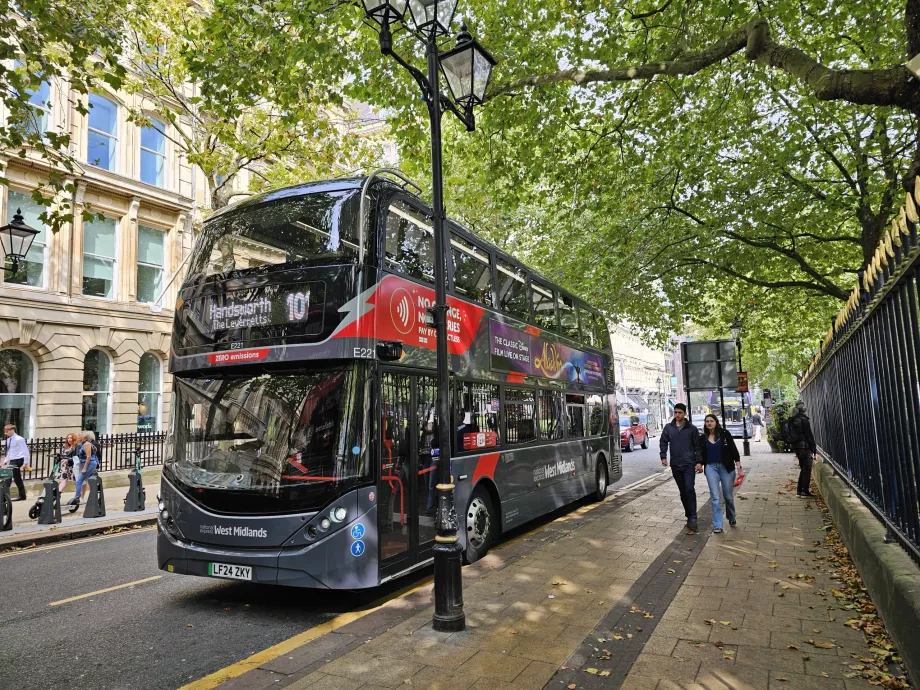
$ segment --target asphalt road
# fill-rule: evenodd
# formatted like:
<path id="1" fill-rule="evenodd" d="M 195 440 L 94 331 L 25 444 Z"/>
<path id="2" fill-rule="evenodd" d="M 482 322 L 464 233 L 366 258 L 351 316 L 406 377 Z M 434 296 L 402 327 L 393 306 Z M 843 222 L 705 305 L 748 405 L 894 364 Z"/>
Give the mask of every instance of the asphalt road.
<path id="1" fill-rule="evenodd" d="M 427 570 L 369 592 L 320 592 L 172 575 L 158 571 L 155 561 L 155 531 L 150 528 L 133 532 L 60 543 L 38 549 L 0 554 L 0 689 L 43 690 L 51 687 L 116 690 L 157 690 L 180 687 L 345 612 L 367 604 L 428 575 Z M 624 454 L 624 477 L 614 486 L 625 486 L 662 470 L 654 442 L 651 449 Z M 91 592 L 92 596 L 66 601 Z"/>

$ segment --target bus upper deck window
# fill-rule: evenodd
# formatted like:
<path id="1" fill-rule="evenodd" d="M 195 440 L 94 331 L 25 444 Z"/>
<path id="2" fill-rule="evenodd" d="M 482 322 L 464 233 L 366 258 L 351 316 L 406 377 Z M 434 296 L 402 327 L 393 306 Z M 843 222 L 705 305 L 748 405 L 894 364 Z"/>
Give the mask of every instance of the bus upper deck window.
<path id="1" fill-rule="evenodd" d="M 451 234 L 454 290 L 459 295 L 489 306 L 493 306 L 493 300 L 490 258 L 486 251 L 468 242 L 459 236 Z"/>
<path id="2" fill-rule="evenodd" d="M 532 282 L 532 291 L 534 314 L 534 320 L 537 325 L 544 330 L 556 330 L 555 298 L 553 290 L 536 282 Z"/>
<path id="3" fill-rule="evenodd" d="M 430 224 L 430 220 L 403 202 L 395 201 L 390 204 L 387 218 L 385 247 L 386 251 L 386 268 L 426 282 L 434 282 L 434 272 L 433 230 Z"/>
<path id="4" fill-rule="evenodd" d="M 580 339 L 577 314 L 573 300 L 565 295 L 560 295 L 558 302 L 559 317 L 561 330 L 562 334 L 576 340 Z"/>
<path id="5" fill-rule="evenodd" d="M 524 321 L 530 321 L 530 300 L 524 272 L 520 269 L 500 259 L 497 263 L 498 269 L 498 293 L 500 302 L 499 306 L 500 310 Z"/>

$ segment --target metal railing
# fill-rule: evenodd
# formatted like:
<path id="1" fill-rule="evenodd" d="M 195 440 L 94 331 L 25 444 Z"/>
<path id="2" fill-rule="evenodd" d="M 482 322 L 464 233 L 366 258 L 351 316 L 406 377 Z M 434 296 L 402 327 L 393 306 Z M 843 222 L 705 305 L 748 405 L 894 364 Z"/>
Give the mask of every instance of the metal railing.
<path id="1" fill-rule="evenodd" d="M 915 198 L 908 193 L 905 207 L 886 235 L 867 270 L 860 272 L 860 280 L 843 311 L 839 314 L 800 384 L 817 443 L 824 457 L 849 486 L 886 526 L 886 540 L 897 540 L 920 564 L 920 347 L 920 246 Z M 915 193 L 920 199 L 920 177 Z"/>
<path id="2" fill-rule="evenodd" d="M 102 456 L 99 471 L 105 471 L 130 469 L 135 467 L 135 458 L 139 451 L 141 467 L 163 464 L 166 432 L 130 433 L 97 435 L 97 444 L 101 446 Z M 63 450 L 65 437 L 47 437 L 27 440 L 30 453 L 30 470 L 22 473 L 24 479 L 39 479 L 49 476 L 57 454 Z M 7 440 L 3 438 L 0 454 L 5 456 Z"/>

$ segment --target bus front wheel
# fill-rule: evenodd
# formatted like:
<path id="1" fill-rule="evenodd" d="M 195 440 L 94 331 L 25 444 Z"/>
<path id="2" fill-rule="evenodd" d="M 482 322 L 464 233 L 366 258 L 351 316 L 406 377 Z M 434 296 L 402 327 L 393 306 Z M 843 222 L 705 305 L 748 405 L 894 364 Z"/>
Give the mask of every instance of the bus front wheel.
<path id="1" fill-rule="evenodd" d="M 597 462 L 596 471 L 596 485 L 593 497 L 594 501 L 602 501 L 606 497 L 608 485 L 608 478 L 606 466 L 606 462 L 602 458 Z"/>
<path id="2" fill-rule="evenodd" d="M 491 499 L 487 490 L 480 486 L 474 491 L 467 508 L 466 517 L 467 544 L 463 559 L 468 563 L 474 563 L 486 554 L 492 542 L 494 533 L 496 528 L 495 515 Z"/>

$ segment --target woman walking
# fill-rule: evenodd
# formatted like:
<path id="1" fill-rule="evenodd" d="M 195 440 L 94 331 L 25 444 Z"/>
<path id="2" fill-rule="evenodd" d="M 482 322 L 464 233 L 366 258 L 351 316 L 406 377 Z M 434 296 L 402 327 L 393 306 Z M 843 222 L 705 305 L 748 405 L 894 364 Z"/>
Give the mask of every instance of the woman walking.
<path id="1" fill-rule="evenodd" d="M 84 483 L 93 473 L 98 466 L 98 456 L 96 448 L 96 440 L 94 432 L 89 430 L 81 431 L 81 441 L 76 458 L 82 466 L 81 471 L 76 479 L 75 496 L 69 504 L 71 507 L 71 512 L 75 512 L 81 502 L 83 491 L 88 485 Z"/>
<path id="2" fill-rule="evenodd" d="M 723 524 L 722 501 L 724 504 L 729 524 L 734 527 L 736 523 L 736 515 L 734 499 L 734 485 L 736 474 L 736 466 L 740 464 L 740 455 L 731 434 L 721 427 L 717 418 L 711 414 L 707 414 L 704 421 L 701 447 L 703 463 L 697 466 L 698 471 L 704 469 L 711 496 L 713 527 L 713 532 L 718 534 L 723 532 Z"/>

